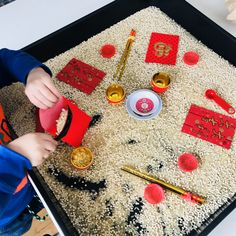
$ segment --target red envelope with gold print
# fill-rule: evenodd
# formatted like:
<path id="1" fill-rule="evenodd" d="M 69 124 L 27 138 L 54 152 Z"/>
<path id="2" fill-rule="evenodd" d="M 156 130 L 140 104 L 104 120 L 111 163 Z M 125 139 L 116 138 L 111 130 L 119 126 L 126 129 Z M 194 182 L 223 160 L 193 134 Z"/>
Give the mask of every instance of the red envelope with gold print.
<path id="1" fill-rule="evenodd" d="M 178 50 L 179 36 L 175 35 L 164 34 L 152 32 L 146 56 L 145 62 L 150 62 L 164 64 L 169 64 L 174 65 L 176 64 L 177 54 Z"/>
<path id="2" fill-rule="evenodd" d="M 95 68 L 90 65 L 78 60 L 74 58 L 69 61 L 69 62 L 57 75 L 56 77 L 60 80 L 65 82 L 65 83 L 69 84 L 74 87 L 87 94 L 91 94 L 92 92 L 99 84 L 102 80 L 106 74 L 102 71 Z"/>
<path id="3" fill-rule="evenodd" d="M 236 119 L 215 112 L 198 106 L 193 104 L 192 104 L 183 126 L 182 128 L 182 132 L 189 134 L 201 139 L 223 147 L 224 148 L 229 149 L 231 145 L 234 136 L 236 125 Z"/>

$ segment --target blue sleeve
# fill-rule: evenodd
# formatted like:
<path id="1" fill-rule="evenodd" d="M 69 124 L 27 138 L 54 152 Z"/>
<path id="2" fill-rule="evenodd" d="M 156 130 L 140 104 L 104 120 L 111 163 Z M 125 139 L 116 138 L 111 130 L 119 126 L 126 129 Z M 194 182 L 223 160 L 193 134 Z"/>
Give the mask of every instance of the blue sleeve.
<path id="1" fill-rule="evenodd" d="M 0 225 L 3 224 L 7 220 L 11 219 L 12 216 L 15 216 L 13 210 L 20 213 L 18 209 L 24 208 L 26 203 L 25 203 L 27 196 L 29 197 L 28 191 L 28 187 L 25 186 L 19 193 L 15 193 L 17 186 L 21 183 L 22 179 L 26 176 L 26 171 L 33 168 L 30 161 L 23 156 L 4 146 L 0 144 Z M 18 208 L 14 209 L 13 205 Z"/>
<path id="2" fill-rule="evenodd" d="M 23 156 L 16 152 L 12 150 L 7 148 L 6 146 L 0 145 L 0 197 L 2 193 L 9 194 L 13 194 L 15 191 L 18 185 L 25 176 L 27 170 L 32 169 L 32 166 L 29 160 Z"/>
<path id="3" fill-rule="evenodd" d="M 26 84 L 26 80 L 28 75 L 31 70 L 37 67 L 42 67 L 48 74 L 52 75 L 52 74 L 49 68 L 30 55 L 22 51 L 18 50 L 17 51 L 4 48 L 5 49 L 0 49 L 0 87 L 11 84 L 13 82 L 15 82 L 19 81 L 25 84 Z"/>

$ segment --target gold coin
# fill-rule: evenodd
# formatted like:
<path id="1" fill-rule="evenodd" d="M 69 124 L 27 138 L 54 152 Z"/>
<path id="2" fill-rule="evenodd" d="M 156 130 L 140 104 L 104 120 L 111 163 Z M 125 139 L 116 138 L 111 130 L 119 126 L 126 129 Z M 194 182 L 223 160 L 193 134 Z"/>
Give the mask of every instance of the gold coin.
<path id="1" fill-rule="evenodd" d="M 88 169 L 86 168 L 90 167 L 93 162 L 93 155 L 90 149 L 86 147 L 79 147 L 74 149 L 71 154 L 71 161 L 72 165 L 79 169 L 83 170 L 84 169 Z"/>

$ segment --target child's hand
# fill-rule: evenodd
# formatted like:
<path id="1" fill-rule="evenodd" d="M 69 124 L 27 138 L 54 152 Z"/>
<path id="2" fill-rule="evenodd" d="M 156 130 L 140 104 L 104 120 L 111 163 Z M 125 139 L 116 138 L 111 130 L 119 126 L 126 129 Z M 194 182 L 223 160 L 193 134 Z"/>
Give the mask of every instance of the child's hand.
<path id="1" fill-rule="evenodd" d="M 25 93 L 29 99 L 33 104 L 39 108 L 46 109 L 51 107 L 57 102 L 59 97 L 61 97 L 60 93 L 58 91 L 55 87 L 48 73 L 44 71 L 41 67 L 40 67 L 33 69 L 29 74 L 27 78 L 26 88 L 25 89 Z"/>
<path id="2" fill-rule="evenodd" d="M 29 159 L 32 165 L 33 166 L 37 166 L 39 165 L 56 149 L 57 143 L 52 137 L 47 134 L 43 133 L 29 133 L 18 138 L 8 144 L 7 147 L 19 153 Z"/>

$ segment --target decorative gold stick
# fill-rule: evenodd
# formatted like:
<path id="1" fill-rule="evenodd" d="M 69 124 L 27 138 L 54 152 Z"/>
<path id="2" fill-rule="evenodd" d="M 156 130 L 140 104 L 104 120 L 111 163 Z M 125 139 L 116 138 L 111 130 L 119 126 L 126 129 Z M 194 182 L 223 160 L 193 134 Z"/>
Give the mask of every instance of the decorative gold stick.
<path id="1" fill-rule="evenodd" d="M 182 196 L 182 197 L 192 201 L 192 202 L 196 202 L 200 204 L 202 204 L 206 201 L 205 200 L 204 198 L 191 193 L 184 190 L 179 187 L 174 186 L 161 180 L 144 173 L 141 172 L 131 167 L 125 166 L 121 168 L 122 170 L 139 177 L 143 179 L 147 180 L 153 183 L 156 183 L 165 188 L 169 190 Z"/>
<path id="2" fill-rule="evenodd" d="M 118 76 L 118 81 L 120 80 L 124 72 L 124 71 L 127 61 L 128 58 L 130 53 L 132 44 L 134 41 L 136 33 L 135 30 L 132 29 L 128 38 L 128 41 L 127 42 L 121 58 L 117 67 L 116 73 L 114 74 L 114 78 L 117 78 Z M 119 73 L 119 77 L 118 75 Z"/>
<path id="3" fill-rule="evenodd" d="M 127 49 L 129 48 L 130 42 L 128 41 L 122 55 L 117 67 L 116 72 L 113 77 L 115 79 L 117 77 L 121 67 L 122 66 L 126 56 Z"/>

